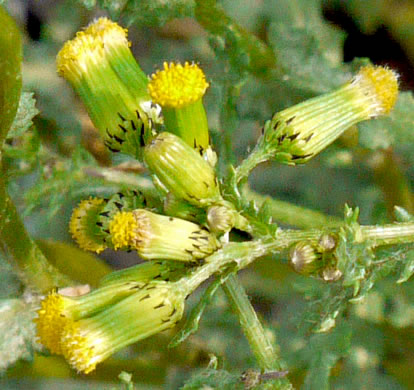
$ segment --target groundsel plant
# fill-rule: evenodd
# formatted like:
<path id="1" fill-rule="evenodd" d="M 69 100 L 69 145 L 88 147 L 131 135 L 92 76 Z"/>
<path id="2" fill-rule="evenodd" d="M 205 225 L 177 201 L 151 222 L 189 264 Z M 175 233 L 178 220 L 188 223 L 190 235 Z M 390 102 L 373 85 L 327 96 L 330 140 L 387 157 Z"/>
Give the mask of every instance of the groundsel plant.
<path id="1" fill-rule="evenodd" d="M 183 315 L 185 298 L 210 276 L 231 268 L 235 271 L 244 267 L 258 255 L 292 244 L 296 239 L 290 238 L 283 244 L 277 239 L 283 233 L 278 231 L 271 237 L 256 235 L 254 224 L 223 197 L 214 166 L 206 151 L 212 147 L 209 143 L 208 125 L 202 99 L 209 86 L 200 65 L 193 63 L 164 63 L 163 68 L 147 79 L 131 54 L 126 30 L 106 18 L 99 18 L 64 46 L 57 56 L 58 73 L 69 81 L 84 102 L 92 120 L 101 133 L 110 151 L 127 153 L 143 161 L 154 177 L 161 196 L 173 196 L 181 213 L 174 215 L 174 208 L 156 210 L 147 208 L 141 194 L 113 194 L 120 200 L 90 198 L 81 202 L 72 215 L 70 229 L 72 236 L 82 249 L 99 252 L 108 247 L 124 250 L 136 250 L 144 260 L 182 261 L 187 264 L 180 279 L 174 282 L 149 279 L 145 282 L 120 280 L 109 288 L 104 285 L 88 294 L 75 298 L 68 298 L 54 291 L 44 299 L 36 321 L 40 342 L 53 352 L 62 354 L 74 369 L 87 373 L 116 350 L 175 325 Z M 289 164 L 305 163 L 335 140 L 347 129 L 356 123 L 386 114 L 393 108 L 398 94 L 397 76 L 391 69 L 368 65 L 363 67 L 348 83 L 339 89 L 284 110 L 265 123 L 263 134 L 254 150 L 236 171 L 237 182 L 259 163 L 272 159 Z M 291 262 L 296 271 L 334 281 L 341 277 L 334 251 L 338 238 L 332 233 L 330 246 L 324 249 L 322 235 L 310 238 L 308 243 L 302 240 L 291 250 Z M 249 233 L 256 239 L 244 243 L 243 251 L 238 251 L 237 244 L 227 241 L 228 233 L 234 226 Z M 154 117 L 151 107 L 159 107 Z M 325 250 L 332 256 L 322 256 Z M 389 229 L 402 229 L 398 226 Z"/>
<path id="2" fill-rule="evenodd" d="M 87 374 L 111 355 L 129 345 L 176 326 L 184 316 L 186 299 L 206 281 L 211 281 L 205 293 L 213 295 L 218 286 L 222 286 L 231 305 L 239 316 L 241 325 L 261 372 L 248 373 L 241 377 L 247 388 L 268 380 L 279 388 L 292 389 L 286 364 L 280 359 L 278 347 L 262 326 L 237 277 L 238 272 L 265 255 L 287 253 L 292 270 L 300 274 L 340 288 L 344 292 L 329 316 L 316 325 L 318 333 L 334 329 L 340 309 L 346 302 L 361 299 L 373 286 L 377 264 L 374 251 L 378 248 L 414 242 L 414 223 L 405 215 L 398 222 L 379 226 L 359 225 L 358 210 L 346 207 L 345 220 L 322 228 L 299 230 L 285 229 L 275 224 L 265 212 L 250 204 L 246 180 L 253 169 L 263 162 L 274 161 L 293 166 L 306 163 L 325 149 L 353 125 L 387 115 L 392 111 L 398 96 L 398 75 L 391 68 L 367 64 L 360 67 L 343 86 L 280 111 L 263 123 L 262 133 L 252 151 L 238 166 L 229 168 L 225 175 L 219 172 L 220 159 L 211 140 L 209 125 L 203 99 L 211 83 L 205 76 L 202 65 L 195 62 L 166 62 L 153 74 L 147 77 L 132 55 L 126 29 L 107 18 L 98 18 L 64 45 L 57 56 L 57 73 L 69 83 L 80 98 L 109 152 L 127 155 L 143 164 L 148 171 L 156 195 L 149 196 L 139 188 L 114 193 L 106 197 L 85 197 L 73 211 L 69 225 L 72 238 L 82 250 L 99 253 L 108 248 L 121 251 L 135 251 L 145 261 L 136 266 L 107 275 L 89 292 L 68 295 L 66 289 L 49 288 L 39 303 L 34 320 L 38 342 L 52 354 L 62 355 L 74 370 Z M 194 331 L 205 305 L 202 297 L 173 341 L 176 346 Z M 365 255 L 348 256 L 351 247 L 364 246 Z M 70 281 L 48 282 L 45 286 L 73 286 Z M 243 240 L 233 240 L 233 231 L 239 232 Z"/>

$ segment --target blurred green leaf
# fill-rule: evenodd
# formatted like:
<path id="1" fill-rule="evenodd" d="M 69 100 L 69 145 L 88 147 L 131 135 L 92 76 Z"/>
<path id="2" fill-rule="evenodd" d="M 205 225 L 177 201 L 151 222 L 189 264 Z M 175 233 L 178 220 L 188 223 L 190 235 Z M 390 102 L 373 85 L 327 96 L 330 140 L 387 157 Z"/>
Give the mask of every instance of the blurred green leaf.
<path id="1" fill-rule="evenodd" d="M 332 369 L 338 360 L 345 355 L 346 355 L 351 345 L 351 338 L 352 334 L 351 329 L 347 324 L 344 323 L 339 326 L 330 334 L 316 335 L 312 337 L 308 345 L 302 353 L 304 358 L 309 361 L 309 369 L 305 379 L 303 390 L 330 390 L 329 379 Z"/>
<path id="2" fill-rule="evenodd" d="M 414 273 L 414 250 L 410 250 L 405 253 L 405 262 L 404 267 L 397 282 L 398 283 L 403 283 L 407 281 Z"/>
<path id="3" fill-rule="evenodd" d="M 48 240 L 38 240 L 36 243 L 40 248 L 51 264 L 52 264 L 63 273 L 68 276 L 73 280 L 96 287 L 101 279 L 113 270 L 102 260 L 92 254 L 67 243 Z"/>
<path id="4" fill-rule="evenodd" d="M 162 0 L 98 0 L 99 6 L 108 11 L 112 18 L 118 19 L 119 17 L 123 17 L 129 25 L 136 23 L 144 25 L 159 26 L 174 18 L 191 17 L 193 13 L 195 3 L 194 0 L 173 0 L 166 2 Z M 79 0 L 90 9 L 95 4 L 96 0 Z"/>
<path id="5" fill-rule="evenodd" d="M 33 320 L 35 314 L 34 309 L 35 304 L 25 302 L 21 299 L 8 299 L 0 301 L 0 372 L 2 372 L 11 365 L 20 359 L 29 360 L 33 358 L 33 352 L 41 347 L 35 343 L 35 327 Z"/>
<path id="6" fill-rule="evenodd" d="M 21 137 L 33 124 L 32 118 L 37 115 L 39 111 L 36 107 L 36 101 L 33 96 L 35 94 L 28 92 L 23 92 L 20 97 L 20 101 L 16 115 L 7 136 L 7 138 Z"/>
<path id="7" fill-rule="evenodd" d="M 22 81 L 21 76 L 22 46 L 20 33 L 13 19 L 8 14 L 2 6 L 0 6 L 0 24 L 2 27 L 0 35 L 0 69 L 0 145 L 2 145 L 3 141 L 6 136 L 13 121 L 18 107 L 21 90 Z"/>
<path id="8" fill-rule="evenodd" d="M 282 69 L 282 81 L 288 89 L 293 87 L 293 91 L 310 96 L 320 94 L 331 90 L 349 79 L 350 75 L 342 64 L 343 52 L 344 33 L 327 24 L 323 19 L 322 15 L 321 0 L 283 0 L 278 2 L 277 6 L 269 6 L 269 12 L 272 17 L 269 34 L 269 41 L 278 55 L 279 65 Z"/>
<path id="9" fill-rule="evenodd" d="M 358 126 L 360 132 L 359 141 L 362 147 L 372 149 L 384 149 L 393 146 L 402 146 L 406 147 L 414 143 L 414 98 L 412 92 L 401 92 L 397 101 L 396 105 L 389 115 L 373 120 L 362 122 Z"/>
<path id="10" fill-rule="evenodd" d="M 241 382 L 239 377 L 228 372 L 224 370 L 209 369 L 205 369 L 196 374 L 183 385 L 180 389 L 183 390 L 198 390 L 204 388 L 220 390 L 244 390 L 245 388 Z"/>

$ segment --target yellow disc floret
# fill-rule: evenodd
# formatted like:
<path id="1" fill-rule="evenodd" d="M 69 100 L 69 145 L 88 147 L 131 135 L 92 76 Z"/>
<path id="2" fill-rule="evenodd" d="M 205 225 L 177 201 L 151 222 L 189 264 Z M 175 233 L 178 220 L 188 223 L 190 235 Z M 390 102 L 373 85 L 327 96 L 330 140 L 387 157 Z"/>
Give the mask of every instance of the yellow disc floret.
<path id="1" fill-rule="evenodd" d="M 398 96 L 398 75 L 392 70 L 387 67 L 368 65 L 361 68 L 354 79 L 354 83 L 359 84 L 368 93 L 372 95 L 372 99 L 375 104 L 376 108 L 375 116 L 389 113 L 395 104 Z"/>
<path id="2" fill-rule="evenodd" d="M 65 298 L 55 292 L 53 292 L 45 298 L 41 303 L 41 307 L 37 312 L 38 317 L 34 319 L 37 330 L 37 335 L 41 344 L 42 344 L 49 349 L 51 353 L 58 354 L 62 354 L 60 342 L 61 333 L 63 329 L 71 320 L 65 312 L 70 304 L 70 300 Z"/>
<path id="3" fill-rule="evenodd" d="M 77 32 L 76 36 L 73 40 L 67 41 L 58 54 L 56 61 L 58 74 L 72 82 L 76 83 L 80 81 L 84 75 L 89 72 L 92 64 L 98 66 L 104 59 L 104 53 L 102 41 L 89 34 L 82 32 Z"/>
<path id="4" fill-rule="evenodd" d="M 129 47 L 131 45 L 127 38 L 128 30 L 120 26 L 116 23 L 105 17 L 101 17 L 93 22 L 85 29 L 84 33 L 100 39 L 101 39 L 104 44 L 124 44 Z"/>
<path id="5" fill-rule="evenodd" d="M 106 249 L 106 245 L 91 232 L 91 228 L 94 228 L 96 221 L 89 221 L 91 216 L 93 220 L 94 215 L 99 211 L 103 205 L 104 201 L 103 199 L 95 198 L 91 198 L 87 200 L 83 200 L 73 212 L 69 226 L 70 233 L 81 249 L 92 251 L 99 253 L 105 249 Z"/>
<path id="6" fill-rule="evenodd" d="M 110 233 L 115 250 L 117 249 L 130 246 L 134 239 L 136 234 L 137 223 L 132 212 L 118 212 L 114 217 L 109 226 Z"/>
<path id="7" fill-rule="evenodd" d="M 154 102 L 166 107 L 181 108 L 197 101 L 201 99 L 209 85 L 206 80 L 203 71 L 195 64 L 189 64 L 187 61 L 184 65 L 172 63 L 169 64 L 165 62 L 163 65 L 164 69 L 160 70 L 153 74 L 148 86 L 148 90 L 153 101 Z"/>
<path id="8" fill-rule="evenodd" d="M 68 323 L 63 332 L 61 337 L 62 343 L 62 353 L 70 365 L 76 370 L 87 374 L 95 370 L 97 363 L 105 359 L 108 355 L 101 356 L 100 350 L 106 350 L 109 348 L 102 345 L 107 344 L 102 337 L 97 337 L 93 332 L 83 331 L 80 325 L 82 321 L 78 322 Z"/>

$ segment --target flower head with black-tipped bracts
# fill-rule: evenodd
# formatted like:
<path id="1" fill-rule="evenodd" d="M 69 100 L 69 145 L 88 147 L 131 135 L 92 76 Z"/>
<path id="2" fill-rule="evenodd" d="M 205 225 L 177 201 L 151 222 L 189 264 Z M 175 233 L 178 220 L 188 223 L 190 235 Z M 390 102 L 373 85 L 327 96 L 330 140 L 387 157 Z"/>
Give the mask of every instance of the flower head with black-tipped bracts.
<path id="1" fill-rule="evenodd" d="M 121 212 L 115 215 L 110 224 L 110 233 L 114 248 L 131 248 L 136 250 L 142 258 L 150 260 L 155 259 L 175 260 L 193 262 L 197 260 L 208 256 L 220 247 L 219 241 L 207 230 L 196 224 L 179 218 L 175 218 L 157 214 L 144 209 L 139 209 L 132 212 Z"/>
<path id="2" fill-rule="evenodd" d="M 98 253 L 102 252 L 107 246 L 105 239 L 105 235 L 97 224 L 99 214 L 101 213 L 105 205 L 104 199 L 95 198 L 91 198 L 81 201 L 79 205 L 73 211 L 69 225 L 69 230 L 73 238 L 81 249 Z"/>
<path id="3" fill-rule="evenodd" d="M 62 353 L 71 366 L 78 371 L 89 373 L 95 369 L 97 364 L 103 361 L 112 354 L 128 345 L 172 327 L 181 319 L 184 309 L 186 295 L 177 284 L 161 281 L 153 281 L 136 288 L 132 294 L 115 304 L 92 316 L 67 323 L 61 333 L 60 342 Z"/>
<path id="4" fill-rule="evenodd" d="M 207 118 L 202 99 L 209 85 L 206 80 L 204 73 L 198 65 L 186 62 L 185 65 L 165 62 L 162 69 L 153 74 L 148 85 L 148 91 L 154 103 L 158 103 L 162 108 L 166 129 L 182 138 L 186 143 L 192 147 L 197 148 L 202 152 L 209 147 L 209 136 Z"/>
<path id="5" fill-rule="evenodd" d="M 73 40 L 67 42 L 57 56 L 57 65 L 58 73 L 69 81 L 85 105 L 93 123 L 97 127 L 105 141 L 106 146 L 113 152 L 123 152 L 140 159 L 140 149 L 153 135 L 152 124 L 158 118 L 150 118 L 146 111 L 150 99 L 147 90 L 147 78 L 136 62 L 129 48 L 126 30 L 115 23 L 105 18 L 100 18 L 87 27 L 84 31 L 78 32 Z"/>
<path id="6" fill-rule="evenodd" d="M 222 201 L 215 172 L 212 166 L 205 160 L 191 147 L 187 144 L 179 137 L 170 133 L 164 132 L 155 137 L 144 149 L 143 153 L 145 161 L 150 169 L 157 177 L 165 187 L 177 197 L 185 200 L 194 206 L 203 207 Z"/>
<path id="7" fill-rule="evenodd" d="M 306 162 L 337 139 L 341 134 L 351 126 L 359 122 L 370 119 L 389 113 L 395 104 L 398 94 L 398 77 L 396 73 L 387 67 L 367 65 L 361 68 L 357 74 L 346 84 L 338 90 L 308 100 L 275 114 L 271 121 L 267 122 L 264 129 L 264 133 L 254 153 L 263 155 L 263 160 L 271 158 L 280 162 L 293 165 Z"/>
<path id="8" fill-rule="evenodd" d="M 138 286 L 144 285 L 146 281 L 142 282 L 129 280 L 119 280 L 116 282 L 110 283 L 87 294 L 76 297 L 71 297 L 60 294 L 54 291 L 45 298 L 41 303 L 41 307 L 38 311 L 35 320 L 39 341 L 53 353 L 58 354 L 62 353 L 61 345 L 60 341 L 62 332 L 66 325 L 81 318 L 87 317 L 97 312 L 127 296 L 132 294 Z"/>

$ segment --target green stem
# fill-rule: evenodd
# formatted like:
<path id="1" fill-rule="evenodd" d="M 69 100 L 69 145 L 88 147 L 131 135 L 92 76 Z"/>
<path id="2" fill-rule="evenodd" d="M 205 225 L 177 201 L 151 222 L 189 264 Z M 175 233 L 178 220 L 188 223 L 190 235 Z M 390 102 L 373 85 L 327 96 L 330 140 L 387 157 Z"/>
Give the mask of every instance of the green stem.
<path id="1" fill-rule="evenodd" d="M 259 365 L 262 370 L 267 371 L 282 370 L 282 366 L 277 353 L 274 347 L 261 323 L 244 290 L 236 275 L 232 274 L 222 286 L 222 287 L 228 298 L 230 305 L 239 318 L 240 324 Z"/>
<path id="2" fill-rule="evenodd" d="M 304 229 L 315 228 L 324 228 L 342 225 L 343 221 L 342 219 L 332 216 L 328 216 L 320 212 L 303 207 L 292 204 L 292 203 L 274 199 L 268 196 L 257 193 L 246 186 L 243 189 L 243 194 L 249 201 L 252 200 L 259 203 L 267 202 L 270 209 L 271 214 L 275 221 Z"/>
<path id="3" fill-rule="evenodd" d="M 75 284 L 69 278 L 62 274 L 49 263 L 41 251 L 29 236 L 20 218 L 14 205 L 8 195 L 5 188 L 4 175 L 1 176 L 0 183 L 0 250 L 5 260 L 9 262 L 21 280 L 27 287 L 40 292 L 46 292 L 56 287 L 61 287 Z"/>
<path id="4" fill-rule="evenodd" d="M 410 222 L 405 223 L 397 223 L 385 225 L 371 226 L 361 226 L 361 232 L 362 234 L 358 241 L 373 241 L 374 246 L 391 245 L 406 243 L 410 243 L 414 241 L 414 223 Z"/>
<path id="5" fill-rule="evenodd" d="M 275 237 L 270 240 L 263 241 L 259 239 L 245 242 L 230 242 L 221 249 L 205 259 L 205 264 L 195 269 L 191 275 L 180 280 L 180 283 L 187 294 L 191 293 L 204 281 L 214 274 L 223 271 L 229 266 L 233 264 L 240 270 L 246 267 L 260 257 L 282 251 L 288 248 L 299 241 L 308 240 L 313 241 L 318 240 L 323 233 L 338 233 L 339 228 L 333 228 L 324 231 L 316 229 L 312 230 L 285 230 L 279 229 Z M 361 234 L 357 242 L 372 241 L 374 246 L 388 245 L 414 242 L 414 223 L 398 223 L 380 226 L 361 226 Z"/>
<path id="6" fill-rule="evenodd" d="M 240 165 L 236 168 L 234 177 L 237 184 L 241 182 L 248 177 L 251 171 L 258 165 L 263 162 L 267 161 L 271 156 L 263 148 L 256 146 L 246 159 L 243 160 Z"/>

